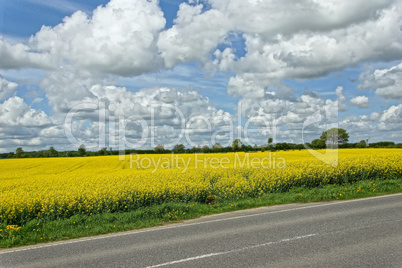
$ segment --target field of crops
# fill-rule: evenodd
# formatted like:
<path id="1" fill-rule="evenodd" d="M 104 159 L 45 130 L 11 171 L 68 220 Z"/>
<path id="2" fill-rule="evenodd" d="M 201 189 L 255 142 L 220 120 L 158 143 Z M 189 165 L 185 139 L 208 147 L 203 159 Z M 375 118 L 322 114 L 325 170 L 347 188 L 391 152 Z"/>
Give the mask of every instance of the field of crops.
<path id="1" fill-rule="evenodd" d="M 267 193 L 283 192 L 294 186 L 318 187 L 328 184 L 359 181 L 365 179 L 377 178 L 381 179 L 398 178 L 402 177 L 402 149 L 339 149 L 339 164 L 333 167 L 315 158 L 306 150 L 298 151 L 245 153 L 174 155 L 141 155 L 127 156 L 124 161 L 119 160 L 119 156 L 112 156 L 77 158 L 15 159 L 0 160 L 0 222 L 19 225 L 36 218 L 54 219 L 70 217 L 77 214 L 91 215 L 106 212 L 128 211 L 138 208 L 166 202 L 201 202 L 206 203 L 224 200 L 236 200 L 245 197 L 257 197 Z"/>

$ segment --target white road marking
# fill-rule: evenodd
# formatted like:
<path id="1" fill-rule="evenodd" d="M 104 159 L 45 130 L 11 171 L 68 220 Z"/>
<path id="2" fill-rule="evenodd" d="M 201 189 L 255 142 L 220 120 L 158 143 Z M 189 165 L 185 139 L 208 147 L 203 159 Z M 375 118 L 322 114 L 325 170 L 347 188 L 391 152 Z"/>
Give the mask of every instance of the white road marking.
<path id="1" fill-rule="evenodd" d="M 13 249 L 5 250 L 0 250 L 0 255 L 5 254 L 24 251 L 44 248 L 57 246 L 70 244 L 103 239 L 124 236 L 144 233 L 162 230 L 185 227 L 218 222 L 247 218 L 271 214 L 294 211 L 327 206 L 338 205 L 342 204 L 369 200 L 392 197 L 402 195 L 402 192 L 397 194 L 385 195 L 381 196 L 358 199 L 347 200 L 343 201 L 334 201 L 330 203 L 321 204 L 315 205 L 309 205 L 301 207 L 259 213 L 247 215 L 237 216 L 227 218 L 205 221 L 189 223 L 180 223 L 172 225 L 159 227 L 153 227 L 141 230 L 135 230 L 96 236 L 92 237 L 73 239 L 66 241 L 52 242 L 45 244 L 34 246 L 27 246 Z M 242 212 L 240 210 L 235 212 Z M 215 216 L 219 214 L 215 214 Z"/>
<path id="2" fill-rule="evenodd" d="M 274 242 L 269 242 L 261 244 L 250 246 L 245 247 L 228 251 L 219 252 L 202 255 L 197 256 L 188 258 L 164 263 L 151 266 L 146 267 L 148 268 L 153 268 L 166 266 L 181 263 L 200 259 L 207 258 L 220 255 L 224 255 L 233 253 L 247 250 L 256 248 L 261 247 L 278 244 L 280 243 L 292 241 L 305 238 L 311 237 L 317 235 L 315 234 L 308 234 L 310 235 L 299 236 L 291 238 L 284 239 Z"/>

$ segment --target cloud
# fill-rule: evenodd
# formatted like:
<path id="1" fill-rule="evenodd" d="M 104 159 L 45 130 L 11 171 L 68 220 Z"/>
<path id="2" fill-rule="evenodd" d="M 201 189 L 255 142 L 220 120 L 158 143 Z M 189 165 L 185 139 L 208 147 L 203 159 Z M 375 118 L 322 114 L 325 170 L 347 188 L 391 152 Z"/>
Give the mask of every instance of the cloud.
<path id="1" fill-rule="evenodd" d="M 367 109 L 370 103 L 366 96 L 358 96 L 347 102 L 342 85 L 335 89 L 336 97 L 324 97 L 315 92 L 298 93 L 299 89 L 290 87 L 288 81 L 313 79 L 366 62 L 398 61 L 402 59 L 402 13 L 400 1 L 384 0 L 329 1 L 307 0 L 298 1 L 220 0 L 191 1 L 181 3 L 173 26 L 165 30 L 166 21 L 157 0 L 111 0 L 107 5 L 98 7 L 92 12 L 77 11 L 55 27 L 45 26 L 26 43 L 6 41 L 4 37 L 0 37 L 0 70 L 31 68 L 44 69 L 46 73 L 40 85 L 47 98 L 43 100 L 38 96 L 30 104 L 47 102 L 52 111 L 51 118 L 42 111 L 30 108 L 21 97 L 10 97 L 18 84 L 0 78 L 0 107 L 0 146 L 24 145 L 39 149 L 51 143 L 70 148 L 64 132 L 65 119 L 72 109 L 79 107 L 71 123 L 72 132 L 79 142 L 95 144 L 99 141 L 99 129 L 107 128 L 107 139 L 117 139 L 122 130 L 114 123 L 122 119 L 126 138 L 135 145 L 145 135 L 141 124 L 132 118 L 141 118 L 148 126 L 147 137 L 156 136 L 159 143 L 167 144 L 183 133 L 192 137 L 189 146 L 196 144 L 211 144 L 211 133 L 226 127 L 214 137 L 225 142 L 232 138 L 227 130 L 239 118 L 248 120 L 249 125 L 239 127 L 247 130 L 255 143 L 262 144 L 277 126 L 278 140 L 300 142 L 301 130 L 306 119 L 317 111 L 331 123 L 336 119 L 353 133 L 375 132 L 382 133 L 388 130 L 395 134 L 400 128 L 400 106 L 392 106 L 384 111 L 375 111 L 368 116 L 349 116 L 342 114 L 351 105 Z M 388 69 L 369 71 L 361 75 L 359 89 L 374 88 L 376 95 L 387 99 L 402 100 L 401 89 L 402 63 Z M 237 117 L 215 107 L 210 99 L 190 88 L 197 85 L 219 100 L 227 97 L 224 92 L 239 99 Z M 227 73 L 221 85 L 210 85 L 211 81 L 192 81 L 199 65 L 212 72 Z M 309 138 L 319 135 L 328 122 L 321 122 L 308 128 Z M 70 11 L 77 8 L 63 0 L 62 4 Z M 233 42 L 233 35 L 237 38 L 244 53 L 237 53 L 239 43 Z M 221 107 L 232 105 L 234 98 L 230 101 L 222 100 Z M 112 80 L 128 82 L 127 87 Z M 136 82 L 148 78 L 144 86 Z M 46 1 L 45 5 L 56 8 L 53 3 Z M 181 75 L 171 76 L 175 69 Z M 106 121 L 98 116 L 103 113 Z M 152 145 L 148 139 L 146 146 Z M 210 92 L 216 89 L 223 92 Z"/>
<path id="2" fill-rule="evenodd" d="M 51 120 L 44 112 L 29 108 L 22 98 L 15 96 L 4 101 L 0 106 L 0 126 L 11 126 L 38 127 L 47 126 L 53 123 Z"/>
<path id="3" fill-rule="evenodd" d="M 365 72 L 360 75 L 360 84 L 357 89 L 366 89 L 375 88 L 375 94 L 380 97 L 387 99 L 395 100 L 402 100 L 402 63 L 399 64 L 388 69 L 378 69 L 373 71 L 369 71 Z"/>
<path id="4" fill-rule="evenodd" d="M 0 101 L 6 99 L 18 86 L 18 84 L 13 82 L 8 81 L 5 79 L 0 75 Z"/>
<path id="5" fill-rule="evenodd" d="M 200 61 L 204 62 L 208 61 L 210 52 L 214 50 L 218 44 L 224 41 L 227 31 L 226 22 L 222 13 L 218 10 L 212 9 L 201 13 L 203 6 L 201 5 L 191 6 L 185 3 L 181 3 L 175 21 L 176 24 L 169 29 L 160 33 L 157 45 L 165 64 L 166 68 L 171 68 L 175 65 L 181 62 Z"/>
<path id="6" fill-rule="evenodd" d="M 166 21 L 157 1 L 135 0 L 112 0 L 105 6 L 99 6 L 90 17 L 81 10 L 64 19 L 62 23 L 53 27 L 43 26 L 41 30 L 31 38 L 28 45 L 19 43 L 12 46 L 3 40 L 0 44 L 5 52 L 0 68 L 45 67 L 71 64 L 75 67 L 105 74 L 114 74 L 122 76 L 133 76 L 157 70 L 164 67 L 171 68 L 181 62 L 201 61 L 209 67 L 213 66 L 222 70 L 235 70 L 243 81 L 253 79 L 263 81 L 268 84 L 277 79 L 318 77 L 360 62 L 373 59 L 388 60 L 402 57 L 402 43 L 400 35 L 401 18 L 400 5 L 391 0 L 385 1 L 322 1 L 305 0 L 300 3 L 277 1 L 225 1 L 209 0 L 207 9 L 201 4 L 192 5 L 185 3 L 180 4 L 175 23 L 171 28 L 163 31 Z M 227 48 L 222 51 L 215 49 L 221 44 L 231 45 L 228 39 L 233 32 L 244 37 L 247 54 L 237 60 L 234 48 Z"/>
<path id="7" fill-rule="evenodd" d="M 99 127 L 104 127 L 104 134 L 108 137 L 110 146 L 115 147 L 122 137 L 128 142 L 130 148 L 148 148 L 153 146 L 154 138 L 157 137 L 158 143 L 162 143 L 170 147 L 175 143 L 183 143 L 190 146 L 201 144 L 211 143 L 211 137 L 213 132 L 225 125 L 232 119 L 230 114 L 214 107 L 207 98 L 195 91 L 187 90 L 180 90 L 164 87 L 146 88 L 135 92 L 129 91 L 124 87 L 119 87 L 112 85 L 95 84 L 89 87 L 89 94 L 80 101 L 76 100 L 68 102 L 71 106 L 63 111 L 69 120 L 63 122 L 77 140 L 81 143 L 91 143 L 91 147 L 96 147 L 100 138 Z M 106 145 L 98 145 L 103 148 Z"/>
<path id="8" fill-rule="evenodd" d="M 347 110 L 348 108 L 346 104 L 346 98 L 344 95 L 342 86 L 338 86 L 335 91 L 337 98 L 335 101 L 333 101 L 329 99 L 326 100 L 326 109 L 327 113 L 330 113 L 334 115 L 332 116 L 338 116 L 338 112 L 343 112 Z"/>
<path id="9" fill-rule="evenodd" d="M 339 70 L 356 63 L 371 59 L 381 59 L 386 60 L 390 58 L 402 58 L 402 49 L 399 26 L 400 14 L 395 10 L 386 10 L 381 18 L 375 21 L 369 21 L 365 23 L 357 25 L 352 25 L 344 29 L 340 29 L 325 33 L 317 33 L 313 32 L 301 33 L 296 34 L 288 38 L 280 35 L 271 41 L 265 41 L 261 36 L 245 35 L 248 52 L 246 56 L 235 63 L 235 69 L 242 73 L 246 73 L 253 72 L 263 77 L 268 81 L 272 79 L 295 78 L 310 78 L 323 76 L 333 71 Z M 383 31 L 383 27 L 390 30 Z M 368 30 L 371 34 L 367 35 Z"/>
<path id="10" fill-rule="evenodd" d="M 229 114 L 217 109 L 213 107 L 208 98 L 204 97 L 195 91 L 179 90 L 172 88 L 163 87 L 142 89 L 136 92 L 132 92 L 123 87 L 94 85 L 90 90 L 98 100 L 102 100 L 107 101 L 109 105 L 114 105 L 113 114 L 116 116 L 123 116 L 128 117 L 133 115 L 142 117 L 147 120 L 152 119 L 158 125 L 165 125 L 180 128 L 182 121 L 188 122 L 192 118 L 198 117 L 202 116 L 217 125 L 221 122 L 220 117 L 229 116 Z M 151 118 L 152 114 L 155 117 Z"/>
<path id="11" fill-rule="evenodd" d="M 0 69 L 17 69 L 33 67 L 32 68 L 48 69 L 52 69 L 51 59 L 50 55 L 46 53 L 40 53 L 34 50 L 29 46 L 25 44 L 21 43 L 11 44 L 5 40 L 1 35 L 0 38 L 0 59 L 1 57 L 0 65 Z"/>
<path id="12" fill-rule="evenodd" d="M 363 139 L 370 138 L 370 141 L 375 142 L 388 140 L 395 141 L 400 141 L 400 134 L 402 131 L 402 104 L 390 106 L 388 109 L 382 111 L 374 112 L 369 116 L 364 115 L 356 116 L 349 116 L 341 121 L 339 125 L 347 130 L 352 138 L 351 142 L 357 142 Z"/>
<path id="13" fill-rule="evenodd" d="M 240 97 L 244 96 L 248 98 L 260 98 L 264 97 L 265 93 L 264 87 L 258 85 L 253 81 L 246 81 L 241 77 L 231 77 L 228 84 L 228 94 L 231 95 L 235 96 Z"/>
<path id="14" fill-rule="evenodd" d="M 303 137 L 305 142 L 310 141 L 320 135 L 331 124 L 338 122 L 341 118 L 341 112 L 347 109 L 345 102 L 346 98 L 343 92 L 343 88 L 339 86 L 335 90 L 337 98 L 335 100 L 324 98 L 314 92 L 305 92 L 298 97 L 295 93 L 287 98 L 283 98 L 271 92 L 266 92 L 264 97 L 259 98 L 243 97 L 240 102 L 241 103 L 238 116 L 243 117 L 247 120 L 247 125 L 252 126 L 249 132 L 255 127 L 260 130 L 258 134 L 254 133 L 253 138 L 250 142 L 259 144 L 265 143 L 268 136 L 273 137 L 278 142 L 288 142 L 301 143 Z M 309 121 L 315 113 L 319 113 L 319 121 L 311 125 Z"/>
<path id="15" fill-rule="evenodd" d="M 9 98 L 0 104 L 0 151 L 5 152 L 10 151 L 14 151 L 16 147 L 24 146 L 24 149 L 36 149 L 40 146 L 46 146 L 52 141 L 40 138 L 40 134 L 41 130 L 51 127 L 54 125 L 52 118 L 42 111 L 33 109 L 26 104 L 23 99 L 17 96 Z"/>
<path id="16" fill-rule="evenodd" d="M 262 57 L 261 61 L 266 61 L 270 53 L 264 46 L 274 46 L 283 47 L 284 52 L 299 50 L 291 44 L 313 52 L 315 48 L 326 49 L 321 46 L 321 42 L 326 42 L 339 37 L 340 33 L 325 39 L 328 33 L 372 20 L 378 19 L 380 10 L 390 7 L 394 1 L 372 1 L 368 3 L 362 0 L 350 2 L 344 1 L 315 1 L 309 0 L 301 1 L 274 1 L 210 0 L 206 2 L 212 7 L 202 13 L 204 6 L 200 4 L 196 5 L 190 5 L 186 3 L 181 4 L 173 27 L 161 33 L 158 42 L 158 47 L 167 67 L 170 68 L 180 62 L 199 60 L 205 62 L 210 59 L 209 53 L 220 44 L 225 42 L 231 32 L 243 33 L 246 40 L 248 55 L 247 59 L 256 56 Z M 310 43 L 311 49 L 304 46 L 305 42 Z M 328 47 L 325 52 L 329 52 L 334 47 Z M 230 67 L 222 64 L 221 69 Z M 235 56 L 227 54 L 231 59 Z M 292 36 L 298 37 L 292 41 Z M 320 40 L 314 40 L 316 35 Z M 271 56 L 277 56 L 276 51 L 271 51 L 276 54 Z M 279 66 L 272 66 L 273 70 Z M 240 65 L 245 65 L 243 61 Z M 259 68 L 260 64 L 255 67 Z"/>
<path id="17" fill-rule="evenodd" d="M 30 39 L 30 46 L 43 53 L 47 53 L 61 65 L 70 64 L 76 67 L 97 72 L 127 76 L 138 75 L 145 72 L 154 71 L 161 67 L 161 62 L 156 53 L 156 41 L 159 33 L 165 26 L 165 19 L 157 1 L 135 0 L 112 0 L 105 6 L 98 6 L 91 17 L 79 10 L 69 17 L 64 18 L 62 23 L 53 27 L 43 26 L 41 30 Z"/>
<path id="18" fill-rule="evenodd" d="M 389 123 L 402 124 L 402 104 L 401 104 L 397 106 L 394 105 L 389 108 L 389 109 L 384 111 L 379 120 L 380 124 L 383 123 Z"/>
<path id="19" fill-rule="evenodd" d="M 35 103 L 39 103 L 43 101 L 44 99 L 45 98 L 41 98 L 38 97 L 34 98 L 34 99 L 31 103 L 31 105 Z"/>
<path id="20" fill-rule="evenodd" d="M 278 33 L 291 34 L 302 31 L 326 31 L 341 28 L 353 24 L 359 23 L 376 16 L 378 10 L 389 7 L 394 1 L 370 1 L 370 4 L 363 0 L 353 1 L 320 1 L 316 0 L 290 1 L 273 1 L 275 0 L 263 1 L 221 0 L 210 0 L 208 1 L 212 6 L 212 8 L 220 11 L 225 14 L 232 27 L 244 32 L 268 35 L 274 35 Z"/>
<path id="21" fill-rule="evenodd" d="M 95 84 L 101 80 L 96 76 L 87 71 L 81 70 L 76 70 L 71 67 L 66 67 L 47 73 L 43 80 L 40 83 L 40 87 L 45 91 L 48 102 L 56 114 L 61 113 L 66 113 L 75 105 L 81 102 L 86 98 L 94 97 L 93 96 L 89 89 Z"/>
<path id="22" fill-rule="evenodd" d="M 383 5 L 377 1 L 364 10 L 357 12 L 360 7 L 344 2 L 339 2 L 341 8 L 331 5 L 326 10 L 326 4 L 320 4 L 307 1 L 300 6 L 294 3 L 290 6 L 277 2 L 271 1 L 266 4 L 256 1 L 247 8 L 246 3 L 242 4 L 222 2 L 212 1 L 216 6 L 227 11 L 219 10 L 226 16 L 230 16 L 226 12 L 238 9 L 237 14 L 251 14 L 242 16 L 233 16 L 239 25 L 236 29 L 242 31 L 245 42 L 246 55 L 237 59 L 233 51 L 227 48 L 222 51 L 218 50 L 213 53 L 216 57 L 208 67 L 213 68 L 212 64 L 221 71 L 234 70 L 237 74 L 233 81 L 242 81 L 246 85 L 255 85 L 255 90 L 262 88 L 267 89 L 278 84 L 285 79 L 309 79 L 325 76 L 332 72 L 367 61 L 385 61 L 402 59 L 401 10 L 400 4 L 391 5 L 391 1 Z M 322 29 L 317 29 L 302 21 L 303 15 L 312 18 L 304 21 L 313 21 L 318 17 L 313 14 L 324 14 L 325 18 L 322 23 L 312 23 Z M 270 23 L 266 20 L 286 13 L 285 20 L 278 19 Z M 351 9 L 360 14 L 356 20 L 352 19 Z M 256 13 L 244 11 L 249 9 L 262 10 Z M 267 8 L 273 7 L 277 12 L 267 12 Z M 301 11 L 295 11 L 296 7 L 300 7 Z M 333 12 L 332 16 L 328 16 L 327 12 Z M 234 91 L 229 85 L 229 93 Z M 289 19 L 292 14 L 295 14 L 295 18 Z M 247 95 L 247 90 L 242 91 Z"/>
<path id="23" fill-rule="evenodd" d="M 363 109 L 361 108 L 366 108 L 370 107 L 369 103 L 369 99 L 365 96 L 359 96 L 355 97 L 350 100 L 350 104 L 351 104 L 358 107 L 358 108 Z"/>

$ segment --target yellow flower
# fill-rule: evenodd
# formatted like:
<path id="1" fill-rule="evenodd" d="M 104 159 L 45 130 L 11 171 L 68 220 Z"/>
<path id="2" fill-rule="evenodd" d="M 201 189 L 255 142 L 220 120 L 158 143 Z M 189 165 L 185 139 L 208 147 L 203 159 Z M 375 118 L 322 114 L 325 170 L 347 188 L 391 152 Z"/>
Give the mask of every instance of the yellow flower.
<path id="1" fill-rule="evenodd" d="M 360 150 L 348 149 L 339 150 L 339 165 L 334 168 L 313 157 L 307 150 L 297 151 L 279 151 L 275 153 L 275 160 L 267 158 L 267 152 L 193 155 L 189 154 L 178 155 L 184 161 L 172 162 L 170 155 L 143 155 L 135 156 L 132 160 L 127 156 L 125 161 L 120 161 L 118 156 L 108 156 L 85 158 L 0 159 L 0 218 L 12 222 L 18 222 L 22 219 L 66 218 L 75 215 L 93 215 L 106 212 L 113 212 L 147 206 L 156 203 L 183 202 L 190 203 L 202 200 L 206 203 L 216 204 L 223 200 L 231 201 L 250 196 L 257 197 L 274 192 L 280 192 L 295 185 L 327 184 L 344 176 L 354 176 L 357 180 L 369 174 L 382 174 L 386 177 L 402 173 L 402 149 L 369 149 Z M 6 230 L 17 231 L 20 227 L 6 226 Z M 284 167 L 274 166 L 283 158 L 285 163 Z M 145 167 L 149 163 L 161 163 L 158 166 Z M 225 164 L 223 169 L 218 165 L 219 161 Z M 261 165 L 247 165 L 247 161 Z M 372 181 L 369 185 L 377 186 Z M 136 165 L 142 161 L 143 165 Z M 357 192 L 362 190 L 358 187 Z"/>

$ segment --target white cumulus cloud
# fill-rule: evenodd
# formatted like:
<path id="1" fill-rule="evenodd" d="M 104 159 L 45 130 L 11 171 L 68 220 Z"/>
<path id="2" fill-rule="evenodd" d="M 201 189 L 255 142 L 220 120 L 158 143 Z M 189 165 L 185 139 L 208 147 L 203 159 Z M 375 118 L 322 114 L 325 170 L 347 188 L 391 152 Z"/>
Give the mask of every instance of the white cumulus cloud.
<path id="1" fill-rule="evenodd" d="M 0 106 L 0 126 L 5 127 L 9 126 L 11 127 L 15 126 L 38 127 L 46 126 L 52 124 L 52 120 L 42 111 L 32 109 L 25 103 L 23 99 L 17 96 L 14 96 L 4 101 Z"/>
<path id="2" fill-rule="evenodd" d="M 402 100 L 402 63 L 399 64 L 388 69 L 379 69 L 372 71 L 368 71 L 364 73 L 360 76 L 360 80 L 361 84 L 357 87 L 360 89 L 367 89 L 372 88 L 376 89 L 375 94 L 386 99 L 391 99 Z"/>
<path id="3" fill-rule="evenodd" d="M 72 16 L 64 18 L 63 23 L 52 27 L 45 26 L 34 36 L 30 40 L 30 46 L 43 53 L 48 53 L 55 60 L 61 64 L 67 63 L 77 67 L 95 72 L 110 73 L 125 76 L 137 75 L 146 72 L 154 71 L 159 68 L 161 63 L 156 54 L 156 41 L 159 33 L 164 27 L 166 21 L 157 1 L 135 0 L 112 0 L 105 6 L 100 6 L 94 10 L 91 17 L 81 11 L 75 12 Z"/>
<path id="4" fill-rule="evenodd" d="M 5 40 L 3 36 L 0 35 L 0 68 L 5 70 L 10 69 L 18 69 L 30 67 L 44 69 L 48 69 L 52 68 L 52 58 L 48 53 L 38 52 L 29 46 L 25 44 L 21 43 L 12 44 Z"/>
<path id="5" fill-rule="evenodd" d="M 173 27 L 161 33 L 159 37 L 157 45 L 163 59 L 167 68 L 171 68 L 178 63 L 194 61 L 200 61 L 204 62 L 208 61 L 210 52 L 214 50 L 218 44 L 224 41 L 228 28 L 223 14 L 218 10 L 212 9 L 201 14 L 202 5 L 192 6 L 182 3 L 177 14 L 176 23 Z"/>
<path id="6" fill-rule="evenodd" d="M 18 86 L 18 84 L 13 82 L 8 81 L 5 79 L 0 75 L 0 101 L 7 98 Z"/>
<path id="7" fill-rule="evenodd" d="M 368 97 L 364 96 L 359 96 L 355 97 L 350 100 L 350 104 L 351 104 L 358 107 L 359 108 L 366 108 L 370 107 L 369 101 Z"/>

